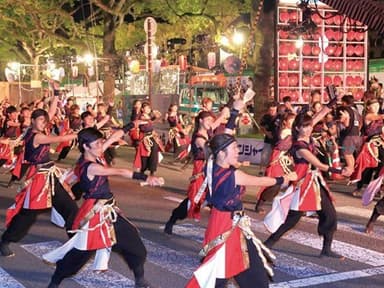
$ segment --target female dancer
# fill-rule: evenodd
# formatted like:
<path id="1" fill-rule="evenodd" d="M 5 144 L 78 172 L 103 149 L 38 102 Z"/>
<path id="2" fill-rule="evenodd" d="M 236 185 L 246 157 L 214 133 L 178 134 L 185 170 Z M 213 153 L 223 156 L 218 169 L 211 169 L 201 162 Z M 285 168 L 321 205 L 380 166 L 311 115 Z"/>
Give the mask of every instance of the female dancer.
<path id="1" fill-rule="evenodd" d="M 175 104 L 171 104 L 165 116 L 165 120 L 169 122 L 170 128 L 168 135 L 168 142 L 165 149 L 168 151 L 172 148 L 176 159 L 181 160 L 188 155 L 188 147 L 190 143 L 190 140 L 187 133 L 182 126 L 183 124 L 180 119 L 178 113 L 178 106 Z"/>
<path id="2" fill-rule="evenodd" d="M 43 256 L 43 259 L 49 262 L 56 262 L 56 268 L 48 288 L 58 287 L 62 280 L 75 274 L 83 267 L 96 250 L 95 270 L 106 270 L 109 257 L 112 249 L 121 255 L 127 264 L 133 271 L 135 278 L 135 288 L 144 288 L 150 286 L 144 278 L 144 264 L 146 257 L 146 249 L 139 235 L 137 228 L 126 219 L 118 208 L 108 182 L 108 176 L 116 175 L 131 179 L 146 181 L 151 186 L 164 184 L 162 178 L 153 177 L 126 169 L 110 168 L 99 163 L 98 158 L 102 157 L 105 150 L 115 139 L 103 140 L 103 134 L 94 128 L 85 128 L 78 134 L 79 149 L 82 154 L 82 160 L 80 171 L 80 184 L 83 191 L 85 191 L 84 201 L 73 224 L 73 228 L 76 232 L 75 236 L 61 247 Z M 121 137 L 128 129 L 115 132 L 117 138 Z"/>
<path id="3" fill-rule="evenodd" d="M 294 121 L 296 114 L 289 112 L 284 114 L 281 124 L 279 136 L 279 140 L 272 152 L 271 158 L 270 162 L 265 171 L 265 176 L 271 177 L 275 177 L 287 174 L 292 171 L 292 160 L 288 152 L 291 147 L 292 143 L 291 130 L 293 121 Z M 280 190 L 280 186 L 278 185 L 264 189 L 264 187 L 261 187 L 258 200 L 255 206 L 255 210 L 257 213 L 264 214 L 265 210 L 261 207 L 265 201 L 271 201 L 278 194 Z"/>
<path id="4" fill-rule="evenodd" d="M 153 121 L 160 117 L 159 111 L 152 111 L 150 104 L 147 102 L 142 103 L 141 113 L 139 120 L 146 121 L 146 124 L 139 125 L 140 133 L 140 142 L 136 152 L 134 163 L 134 167 L 139 170 L 143 173 L 147 170 L 149 170 L 151 175 L 153 176 L 157 169 L 158 164 L 159 160 L 159 154 L 163 149 L 162 144 L 157 134 L 154 132 Z"/>
<path id="5" fill-rule="evenodd" d="M 57 107 L 58 98 L 55 93 L 52 100 L 49 112 L 41 109 L 35 110 L 32 114 L 32 123 L 31 127 L 27 132 L 24 139 L 25 143 L 25 153 L 24 158 L 29 164 L 26 179 L 20 192 L 16 195 L 15 204 L 8 209 L 6 217 L 6 224 L 7 228 L 1 237 L 0 248 L 0 253 L 4 256 L 13 256 L 14 254 L 9 247 L 9 242 L 18 242 L 27 234 L 30 228 L 34 223 L 39 213 L 48 208 L 52 208 L 53 213 L 57 212 L 62 218 L 58 225 L 65 226 L 67 230 L 71 229 L 73 221 L 78 209 L 75 201 L 71 198 L 70 191 L 66 191 L 60 182 L 61 171 L 54 165 L 49 156 L 50 144 L 65 141 L 70 141 L 76 138 L 76 134 L 70 134 L 62 136 L 54 136 L 46 134 L 46 128 L 49 121 L 54 115 Z"/>
<path id="6" fill-rule="evenodd" d="M 240 288 L 269 287 L 268 276 L 273 277 L 273 272 L 268 262 L 274 259 L 273 255 L 253 233 L 250 226 L 250 219 L 244 214 L 243 205 L 241 199 L 245 191 L 245 185 L 256 186 L 269 186 L 286 183 L 297 178 L 295 172 L 278 178 L 252 176 L 234 168 L 238 162 L 238 146 L 235 138 L 228 134 L 218 134 L 211 139 L 209 143 L 213 158 L 208 161 L 206 174 L 207 173 L 209 192 L 206 199 L 212 208 L 205 236 L 203 248 L 199 254 L 204 257 L 202 265 L 195 271 L 193 277 L 186 286 L 187 288 L 204 287 L 226 287 L 227 279 L 234 277 Z"/>
<path id="7" fill-rule="evenodd" d="M 212 114 L 207 111 L 203 111 L 198 114 L 197 118 L 198 125 L 195 129 L 195 131 L 192 136 L 191 147 L 191 151 L 193 159 L 193 170 L 187 193 L 188 197 L 183 200 L 178 207 L 173 210 L 171 216 L 165 226 L 164 232 L 168 234 L 172 234 L 173 225 L 175 224 L 177 220 L 182 220 L 186 218 L 200 219 L 200 208 L 205 199 L 205 192 L 199 193 L 199 191 L 204 181 L 204 174 L 205 156 L 204 147 L 209 138 L 208 132 L 211 128 L 213 120 Z"/>
<path id="8" fill-rule="evenodd" d="M 264 242 L 266 246 L 271 247 L 288 231 L 297 224 L 304 212 L 309 211 L 316 211 L 319 216 L 318 234 L 323 236 L 323 247 L 320 256 L 327 256 L 341 259 L 343 257 L 331 251 L 332 238 L 337 227 L 337 222 L 336 211 L 333 205 L 331 193 L 320 171 L 326 171 L 341 174 L 348 176 L 352 173 L 346 169 L 339 170 L 320 162 L 314 154 L 314 146 L 311 140 L 311 135 L 314 125 L 330 110 L 326 106 L 314 119 L 306 113 L 300 113 L 295 119 L 292 129 L 293 144 L 291 150 L 295 165 L 295 171 L 300 179 L 287 189 L 286 194 L 290 194 L 292 198 L 289 211 L 284 223 L 278 227 L 272 227 L 270 220 L 276 220 L 273 212 L 277 210 L 272 209 L 264 221 L 267 227 L 274 233 Z M 274 201 L 280 201 L 277 197 Z"/>

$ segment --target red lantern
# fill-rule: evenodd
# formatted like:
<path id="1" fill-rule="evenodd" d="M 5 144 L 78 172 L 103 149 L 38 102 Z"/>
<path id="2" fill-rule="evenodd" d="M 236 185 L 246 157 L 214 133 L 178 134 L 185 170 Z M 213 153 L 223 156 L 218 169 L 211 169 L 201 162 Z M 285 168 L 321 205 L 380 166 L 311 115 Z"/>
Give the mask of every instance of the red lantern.
<path id="1" fill-rule="evenodd" d="M 280 30 L 279 33 L 280 38 L 283 39 L 287 39 L 289 35 L 289 32 L 288 31 Z"/>
<path id="2" fill-rule="evenodd" d="M 337 46 L 335 47 L 334 56 L 338 57 L 342 55 L 343 51 L 343 50 L 342 46 Z"/>
<path id="3" fill-rule="evenodd" d="M 304 76 L 302 80 L 302 85 L 308 87 L 311 85 L 311 78 L 308 76 Z"/>
<path id="4" fill-rule="evenodd" d="M 355 92 L 354 96 L 355 100 L 361 100 L 362 99 L 364 94 L 363 91 L 359 90 L 356 92 Z"/>
<path id="5" fill-rule="evenodd" d="M 297 70 L 299 66 L 299 62 L 295 60 L 291 60 L 288 62 L 288 66 L 290 70 Z"/>
<path id="6" fill-rule="evenodd" d="M 317 76 L 314 76 L 312 80 L 312 84 L 315 86 L 320 86 L 321 84 L 321 79 L 320 75 L 315 75 Z"/>
<path id="7" fill-rule="evenodd" d="M 333 20 L 334 20 L 334 24 L 336 25 L 340 25 L 343 21 L 343 16 L 341 15 L 336 15 Z"/>
<path id="8" fill-rule="evenodd" d="M 355 32 L 351 30 L 351 32 L 350 30 L 347 34 L 347 40 L 350 41 L 354 41 L 355 37 Z"/>
<path id="9" fill-rule="evenodd" d="M 281 12 L 279 16 L 280 22 L 285 23 L 287 23 L 289 20 L 289 13 L 287 12 Z"/>
<path id="10" fill-rule="evenodd" d="M 329 71 L 333 70 L 333 61 L 329 60 L 324 64 L 324 66 L 325 70 Z"/>
<path id="11" fill-rule="evenodd" d="M 181 55 L 178 57 L 178 61 L 179 65 L 181 71 L 185 71 L 187 67 L 186 55 L 185 57 L 185 55 Z"/>
<path id="12" fill-rule="evenodd" d="M 341 86 L 342 84 L 342 78 L 339 76 L 335 76 L 333 79 L 333 84 L 336 86 Z"/>
<path id="13" fill-rule="evenodd" d="M 362 77 L 360 76 L 356 76 L 355 75 L 354 80 L 353 82 L 355 86 L 361 86 L 363 81 Z"/>
<path id="14" fill-rule="evenodd" d="M 299 92 L 296 90 L 292 91 L 291 91 L 290 95 L 293 102 L 297 102 L 299 99 Z"/>
<path id="15" fill-rule="evenodd" d="M 356 32 L 355 35 L 355 40 L 358 41 L 363 41 L 365 37 L 365 33 L 363 32 Z"/>
<path id="16" fill-rule="evenodd" d="M 279 78 L 279 86 L 283 87 L 287 87 L 289 83 L 289 80 L 287 76 L 285 75 L 281 75 Z"/>
<path id="17" fill-rule="evenodd" d="M 279 70 L 284 70 L 282 71 L 288 70 L 288 60 L 285 58 L 281 59 L 279 61 Z"/>
<path id="18" fill-rule="evenodd" d="M 358 56 L 363 56 L 364 54 L 364 46 L 362 45 L 356 45 L 354 49 L 354 53 Z"/>
<path id="19" fill-rule="evenodd" d="M 320 71 L 321 69 L 321 64 L 317 61 L 313 61 L 313 70 L 316 71 Z"/>
<path id="20" fill-rule="evenodd" d="M 295 45 L 296 44 L 287 44 L 288 46 L 288 53 L 293 54 L 295 54 L 297 49 Z"/>
<path id="21" fill-rule="evenodd" d="M 321 50 L 322 49 L 318 46 L 313 46 L 312 49 L 312 55 L 317 56 L 320 54 Z"/>
<path id="22" fill-rule="evenodd" d="M 342 65 L 343 65 L 342 61 L 338 60 L 334 61 L 334 70 L 336 71 L 340 71 L 342 69 Z"/>
<path id="23" fill-rule="evenodd" d="M 324 85 L 327 86 L 332 84 L 332 78 L 329 76 L 325 76 L 324 79 Z"/>
<path id="24" fill-rule="evenodd" d="M 207 58 L 208 64 L 208 68 L 211 69 L 216 66 L 216 53 L 214 52 L 209 52 L 207 56 L 208 60 Z"/>
<path id="25" fill-rule="evenodd" d="M 289 12 L 289 17 L 291 22 L 296 22 L 298 18 L 297 12 L 295 11 L 290 13 Z"/>
<path id="26" fill-rule="evenodd" d="M 310 93 L 308 92 L 303 92 L 302 94 L 302 98 L 304 102 L 308 102 L 309 100 Z"/>
<path id="27" fill-rule="evenodd" d="M 332 45 L 331 45 L 327 47 L 326 46 L 325 53 L 330 56 L 334 55 L 334 53 L 336 49 L 336 47 Z"/>
<path id="28" fill-rule="evenodd" d="M 288 53 L 288 48 L 287 44 L 281 44 L 279 48 L 279 54 L 282 55 L 287 55 Z"/>
<path id="29" fill-rule="evenodd" d="M 355 71 L 359 71 L 363 70 L 364 66 L 364 62 L 362 61 L 356 60 L 354 64 L 354 69 Z"/>
<path id="30" fill-rule="evenodd" d="M 312 50 L 310 45 L 306 44 L 305 44 L 302 49 L 302 54 L 306 56 L 307 56 L 311 55 Z"/>
<path id="31" fill-rule="evenodd" d="M 349 60 L 347 62 L 346 69 L 347 67 L 347 71 L 352 71 L 354 68 L 354 62 Z"/>
<path id="32" fill-rule="evenodd" d="M 318 25 L 321 24 L 322 20 L 322 18 L 317 13 L 313 13 L 311 17 L 313 22 Z"/>
<path id="33" fill-rule="evenodd" d="M 354 77 L 349 75 L 349 76 L 346 77 L 346 85 L 349 87 L 353 87 L 354 85 Z"/>
<path id="34" fill-rule="evenodd" d="M 298 76 L 296 75 L 291 75 L 287 78 L 289 78 L 289 86 L 294 87 L 298 85 Z"/>
<path id="35" fill-rule="evenodd" d="M 304 60 L 303 63 L 303 70 L 306 71 L 312 71 L 312 61 L 308 60 Z"/>
<path id="36" fill-rule="evenodd" d="M 347 56 L 353 56 L 355 52 L 355 49 L 353 45 L 347 45 L 346 52 Z"/>
<path id="37" fill-rule="evenodd" d="M 342 40 L 343 38 L 343 33 L 340 31 L 334 31 L 334 35 L 333 35 L 335 40 L 338 41 Z"/>
<path id="38" fill-rule="evenodd" d="M 327 37 L 329 40 L 333 40 L 334 38 L 334 31 L 331 29 L 329 29 L 325 31 L 326 38 Z"/>
<path id="39" fill-rule="evenodd" d="M 325 16 L 326 20 L 325 18 L 325 23 L 328 25 L 332 25 L 334 23 L 334 19 L 332 18 L 335 18 L 331 16 L 334 14 L 330 13 L 326 13 Z"/>

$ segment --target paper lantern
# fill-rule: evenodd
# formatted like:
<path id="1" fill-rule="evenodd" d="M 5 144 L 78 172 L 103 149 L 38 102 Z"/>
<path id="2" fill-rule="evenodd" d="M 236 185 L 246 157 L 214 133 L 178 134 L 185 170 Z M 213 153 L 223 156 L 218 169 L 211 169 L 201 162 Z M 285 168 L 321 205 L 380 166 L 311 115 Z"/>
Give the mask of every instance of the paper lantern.
<path id="1" fill-rule="evenodd" d="M 313 46 L 312 49 L 312 55 L 317 56 L 320 54 L 321 50 L 322 49 L 318 46 Z"/>
<path id="2" fill-rule="evenodd" d="M 283 39 L 287 39 L 289 35 L 289 32 L 288 31 L 280 30 L 279 33 L 280 38 Z"/>
<path id="3" fill-rule="evenodd" d="M 349 75 L 349 76 L 346 77 L 346 85 L 349 87 L 353 87 L 355 82 L 354 79 L 354 77 Z"/>
<path id="4" fill-rule="evenodd" d="M 349 60 L 348 60 L 346 64 L 347 71 L 351 71 L 354 70 L 354 62 Z"/>
<path id="5" fill-rule="evenodd" d="M 306 56 L 307 56 L 311 55 L 312 50 L 310 45 L 306 44 L 305 44 L 302 49 L 302 54 Z"/>
<path id="6" fill-rule="evenodd" d="M 334 31 L 331 29 L 329 29 L 325 31 L 325 34 L 328 39 L 329 40 L 333 40 L 334 38 Z"/>
<path id="7" fill-rule="evenodd" d="M 288 12 L 281 12 L 279 16 L 279 18 L 280 22 L 287 23 L 289 20 L 290 16 Z"/>
<path id="8" fill-rule="evenodd" d="M 311 17 L 313 22 L 318 25 L 321 24 L 322 20 L 322 18 L 317 13 L 313 13 Z"/>
<path id="9" fill-rule="evenodd" d="M 331 46 L 326 47 L 325 51 L 327 55 L 332 56 L 334 55 L 336 48 L 334 45 L 329 45 Z"/>
<path id="10" fill-rule="evenodd" d="M 184 55 L 179 55 L 178 59 L 178 63 L 181 71 L 185 71 L 187 67 L 187 65 L 186 56 Z"/>
<path id="11" fill-rule="evenodd" d="M 358 91 L 354 93 L 354 96 L 355 100 L 361 100 L 363 98 L 364 94 L 362 90 L 358 90 Z"/>
<path id="12" fill-rule="evenodd" d="M 308 87 L 311 85 L 311 77 L 307 76 L 304 76 L 302 80 L 302 85 Z"/>
<path id="13" fill-rule="evenodd" d="M 320 71 L 321 69 L 321 64 L 317 61 L 313 61 L 313 70 L 316 71 Z"/>
<path id="14" fill-rule="evenodd" d="M 289 80 L 287 76 L 285 74 L 284 76 L 280 76 L 279 79 L 279 86 L 286 87 L 288 86 L 289 82 Z"/>
<path id="15" fill-rule="evenodd" d="M 297 70 L 299 67 L 299 62 L 296 60 L 291 60 L 288 62 L 288 66 L 290 70 Z"/>
<path id="16" fill-rule="evenodd" d="M 279 62 L 279 70 L 284 70 L 282 71 L 288 70 L 288 60 L 284 58 L 282 59 L 280 59 Z"/>
<path id="17" fill-rule="evenodd" d="M 338 57 L 342 55 L 343 51 L 343 50 L 342 46 L 335 46 L 334 56 Z"/>
<path id="18" fill-rule="evenodd" d="M 340 31 L 334 31 L 333 38 L 334 36 L 334 40 L 339 41 L 343 39 L 343 33 Z"/>
<path id="19" fill-rule="evenodd" d="M 362 45 L 356 45 L 354 49 L 354 51 L 355 55 L 359 56 L 363 56 L 364 54 L 364 46 Z"/>
<path id="20" fill-rule="evenodd" d="M 356 60 L 354 64 L 354 69 L 355 71 L 359 71 L 363 70 L 364 66 L 364 62 L 359 60 Z"/>
<path id="21" fill-rule="evenodd" d="M 288 46 L 288 53 L 292 54 L 296 54 L 296 52 L 297 48 L 296 48 L 295 44 L 287 44 Z M 296 39 L 296 36 L 295 37 Z"/>
<path id="22" fill-rule="evenodd" d="M 342 78 L 339 76 L 335 76 L 333 79 L 333 84 L 336 86 L 341 86 L 342 84 Z"/>
<path id="23" fill-rule="evenodd" d="M 312 71 L 312 61 L 308 60 L 303 60 L 302 65 L 304 66 L 302 66 L 304 71 Z"/>
<path id="24" fill-rule="evenodd" d="M 319 86 L 321 85 L 321 79 L 320 75 L 317 75 L 312 78 L 312 83 L 313 85 L 318 87 Z"/>
<path id="25" fill-rule="evenodd" d="M 292 22 L 296 22 L 298 20 L 298 16 L 296 11 L 289 13 L 289 20 Z"/>
<path id="26" fill-rule="evenodd" d="M 350 41 L 354 41 L 355 39 L 355 33 L 352 29 L 351 31 L 348 31 L 347 34 L 347 40 Z"/>
<path id="27" fill-rule="evenodd" d="M 281 44 L 279 48 L 279 54 L 282 55 L 287 55 L 288 53 L 288 48 L 287 44 Z"/>
<path id="28" fill-rule="evenodd" d="M 332 84 L 332 78 L 329 76 L 325 76 L 324 79 L 324 85 L 327 86 Z"/>
<path id="29" fill-rule="evenodd" d="M 341 15 L 336 15 L 333 20 L 334 24 L 336 25 L 340 25 L 343 21 L 343 16 Z"/>
<path id="30" fill-rule="evenodd" d="M 216 66 L 216 53 L 214 52 L 209 52 L 207 56 L 208 60 L 207 58 L 208 64 L 208 68 L 211 69 Z"/>
<path id="31" fill-rule="evenodd" d="M 296 75 L 291 75 L 288 77 L 289 81 L 289 86 L 293 87 L 298 85 L 298 76 Z"/>
<path id="32" fill-rule="evenodd" d="M 365 37 L 365 33 L 363 32 L 356 32 L 355 35 L 355 40 L 358 41 L 363 41 Z"/>
<path id="33" fill-rule="evenodd" d="M 329 71 L 333 70 L 334 67 L 333 62 L 334 61 L 328 60 L 329 61 L 325 62 L 324 66 L 325 70 Z"/>
<path id="34" fill-rule="evenodd" d="M 310 97 L 310 93 L 306 91 L 302 93 L 302 98 L 304 102 L 308 102 Z"/>
<path id="35" fill-rule="evenodd" d="M 296 90 L 295 90 L 290 93 L 290 94 L 292 101 L 297 102 L 299 99 L 299 95 L 300 95 L 298 91 Z"/>
<path id="36" fill-rule="evenodd" d="M 332 25 L 334 22 L 334 17 L 331 16 L 334 14 L 330 13 L 326 13 L 325 16 L 326 20 L 325 18 L 325 23 L 328 25 Z"/>
<path id="37" fill-rule="evenodd" d="M 360 76 L 355 76 L 353 82 L 355 86 L 361 86 L 363 81 L 362 77 Z"/>
<path id="38" fill-rule="evenodd" d="M 355 49 L 353 45 L 347 45 L 346 52 L 347 56 L 353 56 L 355 52 Z"/>
<path id="39" fill-rule="evenodd" d="M 342 61 L 338 60 L 335 60 L 333 64 L 334 65 L 334 69 L 332 70 L 338 71 L 342 70 L 343 65 Z"/>

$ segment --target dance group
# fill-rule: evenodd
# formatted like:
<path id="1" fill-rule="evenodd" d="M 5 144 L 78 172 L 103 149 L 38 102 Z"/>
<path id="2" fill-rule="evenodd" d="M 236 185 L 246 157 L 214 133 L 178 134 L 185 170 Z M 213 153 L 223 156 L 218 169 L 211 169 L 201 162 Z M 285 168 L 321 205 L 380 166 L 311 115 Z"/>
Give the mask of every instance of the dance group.
<path id="1" fill-rule="evenodd" d="M 378 113 L 375 99 L 368 100 L 363 129 L 359 126 L 358 115 L 353 105 L 337 107 L 337 96 L 330 92 L 330 102 L 311 112 L 305 108 L 295 112 L 288 101 L 277 115 L 275 103 L 271 106 L 261 121 L 267 140 L 263 157 L 271 159 L 263 177 L 250 175 L 238 169 L 243 163 L 238 161 L 238 146 L 234 133 L 239 115 L 246 105 L 240 98 L 233 101 L 231 105 L 223 107 L 217 116 L 212 111 L 212 100 L 204 97 L 201 112 L 196 116 L 191 139 L 178 114 L 176 105 L 171 105 L 165 118 L 170 124 L 169 141 L 165 147 L 154 129 L 154 122 L 161 117 L 147 102 L 135 101 L 130 122 L 121 128 L 115 127 L 111 115 L 112 105 L 98 104 L 96 114 L 90 105 L 82 115 L 78 106 L 68 101 L 64 107 L 60 107 L 58 83 L 52 81 L 47 110 L 39 100 L 33 107 L 22 107 L 18 120 L 16 107 L 7 105 L 4 114 L 0 153 L 1 164 L 13 169 L 9 185 L 16 180 L 22 180 L 14 204 L 6 211 L 6 229 L 1 237 L 0 254 L 6 257 L 14 256 L 9 243 L 21 242 L 41 212 L 50 211 L 53 223 L 66 229 L 69 240 L 60 247 L 43 255 L 43 260 L 57 265 L 47 287 L 58 287 L 63 280 L 74 275 L 93 257 L 93 270 L 105 271 L 112 251 L 120 254 L 134 274 L 136 288 L 151 287 L 143 275 L 147 252 L 137 228 L 130 222 L 119 208 L 108 182 L 108 176 L 114 175 L 145 182 L 151 186 L 164 185 L 164 179 L 155 176 L 161 150 L 174 151 L 177 161 L 192 157 L 193 169 L 186 198 L 172 212 L 164 228 L 165 233 L 172 234 L 175 222 L 188 218 L 199 220 L 201 207 L 210 206 L 210 215 L 200 256 L 201 263 L 185 287 L 226 287 L 228 279 L 234 278 L 239 287 L 268 287 L 273 274 L 272 268 L 275 257 L 270 249 L 285 233 L 296 225 L 305 212 L 314 211 L 319 215 L 318 233 L 324 237 L 321 257 L 343 258 L 330 249 L 337 226 L 337 219 L 332 196 L 325 179 L 337 175 L 361 182 L 360 189 L 368 178 L 377 175 L 376 186 L 368 188 L 371 201 L 384 175 L 381 166 L 384 134 L 382 130 L 384 116 Z M 246 186 L 257 186 L 261 188 L 255 209 L 259 212 L 264 201 L 274 199 L 272 209 L 265 218 L 265 225 L 272 233 L 264 243 L 256 237 L 251 229 L 251 219 L 245 214 L 242 200 Z M 125 134 L 129 135 L 136 150 L 132 170 L 113 167 L 114 147 Z M 78 146 L 80 155 L 73 170 L 62 171 L 49 157 L 52 143 L 57 143 L 58 160 L 64 159 L 73 147 Z M 366 231 L 371 232 L 373 223 L 384 211 L 384 197 L 376 205 Z M 325 155 L 335 156 L 339 150 L 346 166 Z M 363 145 L 359 132 L 365 132 Z M 83 198 L 79 208 L 75 201 Z"/>

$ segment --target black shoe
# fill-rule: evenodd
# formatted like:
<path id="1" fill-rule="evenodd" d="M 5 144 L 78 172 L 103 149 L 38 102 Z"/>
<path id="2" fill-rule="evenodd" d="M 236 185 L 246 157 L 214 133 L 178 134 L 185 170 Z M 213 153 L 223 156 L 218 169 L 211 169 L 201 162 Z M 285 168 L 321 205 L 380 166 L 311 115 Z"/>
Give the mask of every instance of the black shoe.
<path id="1" fill-rule="evenodd" d="M 327 257 L 333 258 L 341 260 L 344 260 L 345 258 L 345 257 L 332 251 L 322 251 L 320 254 L 320 258 Z"/>
<path id="2" fill-rule="evenodd" d="M 133 287 L 138 288 L 151 288 L 150 284 L 148 282 L 145 278 L 139 278 L 141 279 L 137 279 L 135 282 L 135 286 Z"/>
<path id="3" fill-rule="evenodd" d="M 9 243 L 4 242 L 0 242 L 0 252 L 2 256 L 7 257 L 11 257 L 15 255 L 15 254 L 9 247 Z"/>
<path id="4" fill-rule="evenodd" d="M 276 242 L 276 241 L 269 238 L 263 243 L 267 248 L 271 249 Z"/>
<path id="5" fill-rule="evenodd" d="M 172 235 L 173 231 L 173 226 L 174 224 L 172 222 L 168 221 L 165 226 L 164 231 L 164 233 L 171 235 Z"/>

